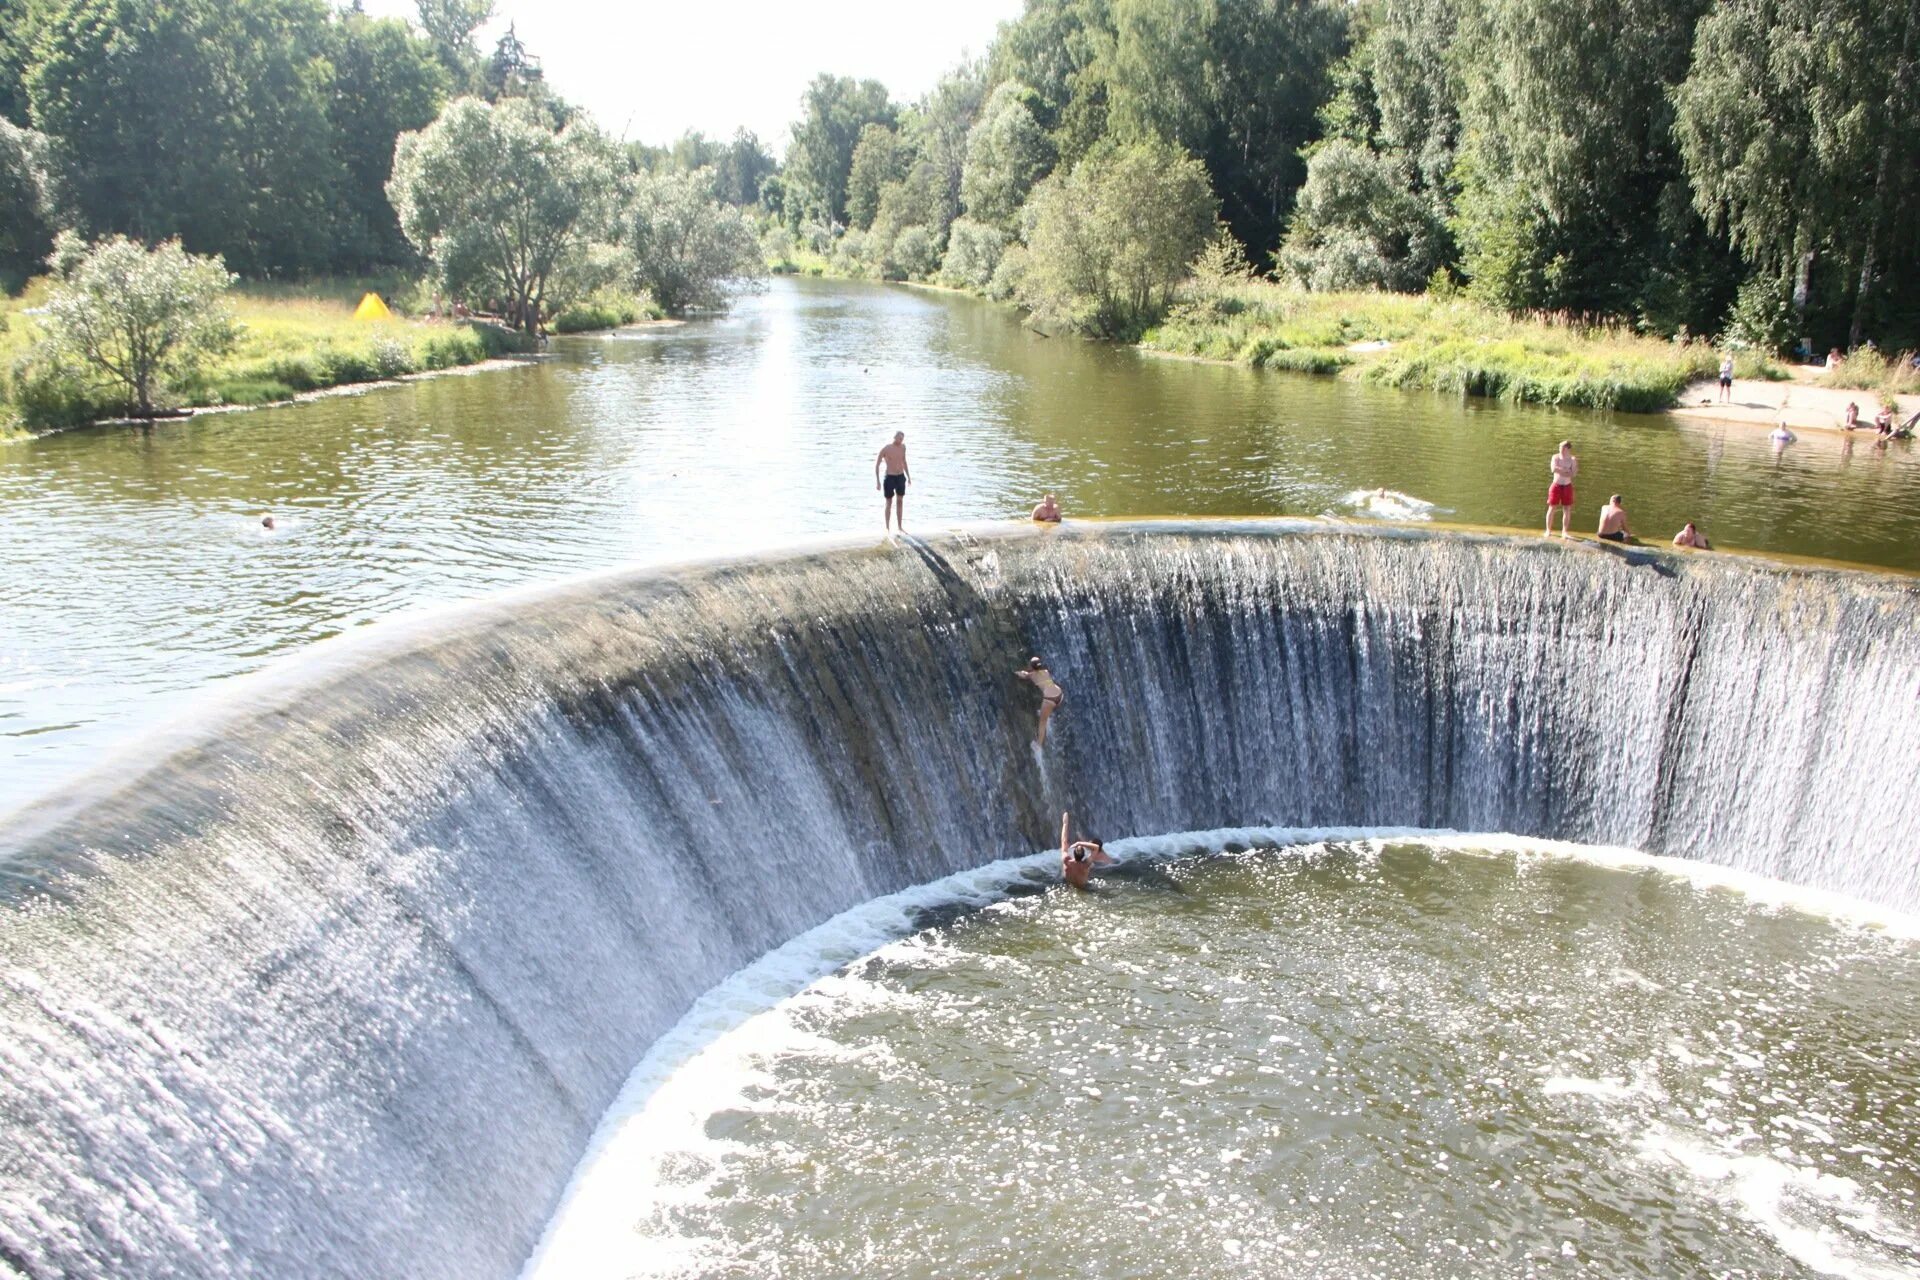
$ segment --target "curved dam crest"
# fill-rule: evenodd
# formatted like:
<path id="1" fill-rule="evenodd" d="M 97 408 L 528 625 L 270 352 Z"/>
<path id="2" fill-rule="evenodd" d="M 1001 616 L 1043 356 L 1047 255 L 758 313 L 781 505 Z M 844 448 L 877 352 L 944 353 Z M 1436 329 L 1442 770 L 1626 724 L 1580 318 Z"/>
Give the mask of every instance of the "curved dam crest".
<path id="1" fill-rule="evenodd" d="M 1911 579 L 1711 557 L 1547 545 L 1534 538 L 1272 521 L 982 530 L 660 572 L 613 574 L 502 598 L 328 645 L 167 740 L 167 753 L 14 815 L 0 851 L 0 1274 L 509 1275 L 526 1260 L 597 1121 L 649 1045 L 705 991 L 741 965 L 858 902 L 1051 843 L 1064 807 L 1104 837 L 1248 825 L 1448 828 L 1637 847 L 1909 909 L 1920 906 L 1920 813 L 1887 772 L 1920 756 L 1920 587 Z M 1034 698 L 1009 673 L 1031 651 L 1045 655 L 1069 694 L 1041 762 L 1029 752 Z"/>

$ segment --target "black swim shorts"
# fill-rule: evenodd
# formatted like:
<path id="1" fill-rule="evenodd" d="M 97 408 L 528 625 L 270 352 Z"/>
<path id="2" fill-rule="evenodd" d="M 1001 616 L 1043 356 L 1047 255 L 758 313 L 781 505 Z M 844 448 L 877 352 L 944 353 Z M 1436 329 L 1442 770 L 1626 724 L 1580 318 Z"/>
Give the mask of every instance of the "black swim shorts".
<path id="1" fill-rule="evenodd" d="M 1621 543 L 1625 543 L 1629 540 L 1627 534 L 1623 532 L 1615 532 L 1611 533 L 1603 533 L 1598 535 L 1600 539 Z"/>
<path id="2" fill-rule="evenodd" d="M 890 499 L 896 496 L 904 496 L 907 485 L 907 478 L 905 474 L 890 474 L 885 476 L 883 488 L 883 498 Z"/>
<path id="3" fill-rule="evenodd" d="M 1733 380 L 1731 377 L 1722 375 L 1719 379 L 1719 385 L 1723 388 L 1730 388 Z"/>

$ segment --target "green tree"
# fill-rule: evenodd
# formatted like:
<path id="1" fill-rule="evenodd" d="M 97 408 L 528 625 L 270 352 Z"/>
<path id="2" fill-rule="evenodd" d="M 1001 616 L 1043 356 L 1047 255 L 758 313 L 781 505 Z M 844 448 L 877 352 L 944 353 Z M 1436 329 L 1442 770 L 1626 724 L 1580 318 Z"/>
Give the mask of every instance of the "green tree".
<path id="1" fill-rule="evenodd" d="M 1098 148 L 1066 174 L 1055 173 L 1036 187 L 1028 206 L 1028 252 L 1019 300 L 1040 319 L 1108 337 L 1133 337 L 1164 313 L 1173 289 L 1213 232 L 1217 206 L 1201 162 L 1164 141 Z"/>
<path id="2" fill-rule="evenodd" d="M 712 171 L 637 176 L 624 219 L 626 247 L 634 263 L 633 282 L 670 313 L 681 314 L 693 309 L 725 308 L 731 289 L 757 282 L 765 273 L 765 264 L 753 230 L 739 209 L 718 199 Z"/>
<path id="3" fill-rule="evenodd" d="M 66 0 L 50 11 L 36 41 L 26 81 L 34 126 L 47 137 L 47 167 L 59 220 L 94 235 L 119 231 L 150 242 L 178 236 L 191 251 L 222 253 L 229 264 L 248 273 L 315 269 L 326 262 L 334 195 L 340 181 L 327 116 L 328 12 L 321 0 Z"/>
<path id="4" fill-rule="evenodd" d="M 1105 136 L 1107 130 L 1108 78 L 1115 43 L 1111 0 L 1029 0 L 1022 18 L 1004 25 L 989 55 L 989 80 L 993 83 L 1012 81 L 1032 86 L 1038 97 L 1036 117 L 1048 132 L 1060 164 L 1071 167 Z"/>
<path id="5" fill-rule="evenodd" d="M 494 0 L 416 0 L 416 11 L 420 28 L 432 43 L 455 91 L 466 92 L 479 90 L 480 58 L 474 34 L 493 16 Z"/>
<path id="6" fill-rule="evenodd" d="M 1407 189 L 1401 174 L 1392 161 L 1354 142 L 1334 140 L 1322 144 L 1311 153 L 1306 182 L 1298 197 L 1289 234 L 1277 259 L 1288 275 L 1304 288 L 1320 291 L 1378 288 L 1399 291 L 1418 290 L 1437 266 L 1444 233 L 1421 200 Z"/>
<path id="7" fill-rule="evenodd" d="M 1472 291 L 1490 303 L 1510 307 L 1552 307 L 1633 316 L 1640 311 L 1646 286 L 1675 241 L 1692 231 L 1661 216 L 1673 203 L 1666 193 L 1684 180 L 1673 135 L 1669 90 L 1684 78 L 1694 25 L 1704 0 L 1489 0 L 1462 10 L 1456 54 L 1471 70 L 1460 105 L 1462 143 L 1456 167 L 1460 188 L 1456 226 Z"/>
<path id="8" fill-rule="evenodd" d="M 1887 267 L 1910 272 L 1919 265 L 1920 145 L 1901 94 L 1910 95 L 1920 43 L 1920 2 L 1856 0 L 1720 0 L 1698 26 L 1688 76 L 1674 94 L 1680 145 L 1696 208 L 1758 267 L 1790 289 L 1797 309 L 1806 309 L 1816 259 L 1829 254 L 1847 268 L 1853 300 L 1847 316 L 1850 345 L 1856 341 Z"/>
<path id="9" fill-rule="evenodd" d="M 948 247 L 941 265 L 941 274 L 949 283 L 983 292 L 989 288 L 1006 250 L 1008 237 L 999 227 L 962 218 L 955 221 L 950 228 Z"/>
<path id="10" fill-rule="evenodd" d="M 329 57 L 333 71 L 328 106 L 334 157 L 341 173 L 329 262 L 334 269 L 352 271 L 412 261 L 413 250 L 404 237 L 384 189 L 391 175 L 396 138 L 432 123 L 446 98 L 447 75 L 432 46 L 397 19 L 373 19 L 349 10 L 334 22 Z"/>
<path id="11" fill-rule="evenodd" d="M 1008 229 L 1035 183 L 1051 169 L 1054 161 L 1053 145 L 1031 108 L 1035 93 L 1024 85 L 1009 81 L 996 87 L 968 136 L 966 162 L 961 185 L 961 199 L 970 219 Z"/>
<path id="12" fill-rule="evenodd" d="M 55 361 L 73 364 L 127 393 L 129 408 L 142 417 L 154 416 L 156 399 L 173 383 L 192 375 L 208 360 L 230 348 L 234 333 L 231 316 L 220 298 L 233 279 L 218 257 L 190 255 L 174 240 L 150 249 L 123 237 L 110 237 L 87 248 L 72 232 L 63 232 L 54 257 L 66 265 L 41 320 L 47 346 Z"/>
<path id="13" fill-rule="evenodd" d="M 0 0 L 0 118 L 23 128 L 30 124 L 30 105 L 26 85 L 26 75 L 32 60 L 32 50 L 48 7 L 46 0 Z"/>
<path id="14" fill-rule="evenodd" d="M 936 241 L 942 239 L 961 206 L 961 189 L 970 130 L 978 118 L 988 90 L 984 64 L 970 60 L 945 75 L 902 119 L 901 131 L 912 153 L 914 165 L 925 168 L 924 181 L 934 201 L 923 223 Z"/>
<path id="15" fill-rule="evenodd" d="M 44 258 L 52 238 L 46 220 L 45 178 L 41 156 L 44 141 L 36 134 L 0 118 L 0 295 L 12 291 L 31 275 Z"/>
<path id="16" fill-rule="evenodd" d="M 850 226 L 864 230 L 872 226 L 880 201 L 882 189 L 888 184 L 899 181 L 904 175 L 909 158 L 895 130 L 885 125 L 874 123 L 863 127 L 852 155 L 847 187 L 847 221 Z"/>
<path id="17" fill-rule="evenodd" d="M 498 302 L 513 325 L 533 333 L 545 315 L 569 302 L 567 281 L 585 278 L 579 267 L 608 230 L 617 185 L 616 150 L 591 124 L 577 123 L 553 132 L 536 105 L 517 98 L 490 105 L 471 97 L 455 100 L 430 127 L 400 136 L 387 190 L 406 237 L 431 262 L 438 285 L 449 294 L 480 306 Z"/>
<path id="18" fill-rule="evenodd" d="M 1259 256 L 1271 251 L 1281 241 L 1293 194 L 1305 176 L 1300 150 L 1318 135 L 1317 109 L 1328 95 L 1331 67 L 1346 48 L 1346 6 L 1303 0 L 1113 0 L 1115 40 L 1107 81 L 1109 130 L 1118 141 L 1163 138 L 1199 156 L 1206 165 L 1226 219 L 1238 238 Z"/>
<path id="19" fill-rule="evenodd" d="M 803 215 L 843 225 L 848 221 L 847 190 L 853 155 L 863 129 L 869 124 L 896 125 L 898 115 L 889 102 L 885 87 L 876 81 L 822 75 L 815 78 L 803 98 L 803 118 L 793 126 L 786 162 L 786 197 L 791 211 L 796 201 Z"/>
<path id="20" fill-rule="evenodd" d="M 777 172 L 777 164 L 754 133 L 741 127 L 713 160 L 715 195 L 724 202 L 739 207 L 754 205 L 761 202 L 764 184 Z"/>

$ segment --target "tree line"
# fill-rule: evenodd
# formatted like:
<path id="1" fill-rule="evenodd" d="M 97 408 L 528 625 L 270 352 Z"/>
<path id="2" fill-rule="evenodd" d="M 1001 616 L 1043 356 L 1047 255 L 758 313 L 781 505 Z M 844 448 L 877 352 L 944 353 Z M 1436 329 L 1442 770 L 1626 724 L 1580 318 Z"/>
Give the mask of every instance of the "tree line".
<path id="1" fill-rule="evenodd" d="M 1200 254 L 1314 289 L 1458 290 L 1498 308 L 1608 317 L 1660 334 L 1728 335 L 1760 345 L 1911 342 L 1920 331 L 1920 137 L 1901 112 L 1920 57 L 1920 0 L 1031 0 L 981 57 L 956 67 L 916 102 L 899 104 L 879 82 L 824 75 L 811 82 L 781 164 L 750 134 L 652 147 L 612 140 L 554 92 L 511 28 L 484 52 L 475 41 L 491 0 L 421 0 L 415 26 L 307 0 L 0 0 L 0 275 L 37 270 L 57 229 L 180 243 L 251 277 L 428 265 L 449 295 L 487 300 L 529 328 L 566 298 L 631 279 L 695 307 L 715 298 L 712 270 L 817 255 L 846 273 L 950 280 L 1088 331 L 1124 337 L 1153 322 Z"/>
<path id="2" fill-rule="evenodd" d="M 1920 136 L 1907 117 L 1920 51 L 1919 0 L 1032 0 L 979 61 L 960 66 L 917 104 L 896 106 L 880 84 L 822 76 L 811 85 L 769 204 L 794 238 L 828 249 L 841 267 L 886 275 L 932 274 L 1008 296 L 1099 329 L 1129 330 L 1151 318 L 1153 294 L 1107 280 L 1104 253 L 1152 257 L 1143 235 L 1191 257 L 1207 240 L 1195 227 L 1208 198 L 1252 266 L 1312 290 L 1458 290 L 1507 311 L 1547 311 L 1628 321 L 1651 333 L 1729 336 L 1771 347 L 1805 335 L 1818 345 L 1911 341 L 1920 333 Z M 1164 181 L 1197 163 L 1208 190 L 1174 215 Z"/>

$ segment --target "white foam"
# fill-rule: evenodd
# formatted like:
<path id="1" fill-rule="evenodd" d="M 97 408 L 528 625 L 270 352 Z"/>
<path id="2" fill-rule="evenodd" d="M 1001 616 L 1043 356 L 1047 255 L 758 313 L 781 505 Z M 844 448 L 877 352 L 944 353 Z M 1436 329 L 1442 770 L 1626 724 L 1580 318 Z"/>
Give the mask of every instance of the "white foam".
<path id="1" fill-rule="evenodd" d="M 1344 495 L 1340 501 L 1342 507 L 1357 514 L 1379 519 L 1402 521 L 1429 521 L 1440 508 L 1435 504 L 1403 492 L 1383 488 L 1353 490 Z"/>
<path id="2" fill-rule="evenodd" d="M 1889 1252 L 1889 1246 L 1911 1253 L 1920 1249 L 1920 1241 L 1891 1223 L 1854 1180 L 1820 1171 L 1775 1154 L 1756 1154 L 1707 1144 L 1694 1136 L 1657 1126 L 1641 1139 L 1638 1153 L 1647 1160 L 1676 1167 L 1702 1191 L 1762 1230 L 1781 1250 L 1812 1270 L 1864 1280 L 1911 1280 L 1915 1273 L 1909 1262 Z M 1815 1217 L 1844 1224 L 1849 1230 L 1843 1233 L 1813 1222 Z"/>

